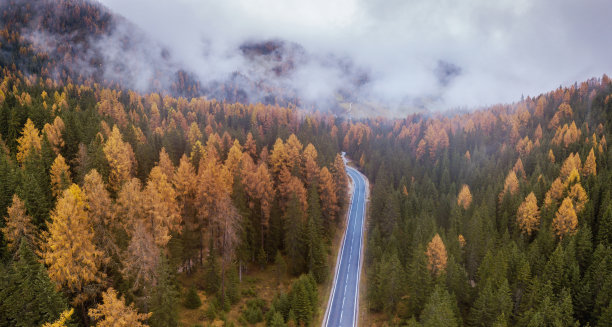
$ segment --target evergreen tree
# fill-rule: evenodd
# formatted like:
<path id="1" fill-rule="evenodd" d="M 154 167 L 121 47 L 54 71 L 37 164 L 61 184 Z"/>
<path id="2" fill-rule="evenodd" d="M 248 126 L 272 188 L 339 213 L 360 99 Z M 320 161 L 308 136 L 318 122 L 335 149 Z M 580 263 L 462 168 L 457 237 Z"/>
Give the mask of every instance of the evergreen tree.
<path id="1" fill-rule="evenodd" d="M 289 272 L 294 275 L 297 275 L 303 272 L 305 267 L 304 246 L 303 215 L 300 202 L 297 196 L 294 194 L 291 198 L 284 216 L 285 232 L 285 248 L 287 255 Z"/>
<path id="2" fill-rule="evenodd" d="M 46 322 L 52 322 L 59 318 L 61 313 L 68 308 L 66 301 L 55 289 L 55 284 L 51 282 L 43 265 L 39 263 L 37 258 L 31 250 L 27 242 L 21 241 L 17 254 L 18 260 L 12 263 L 10 268 L 4 272 L 0 271 L 0 275 L 5 275 L 0 280 L 0 326 L 39 326 Z"/>
<path id="3" fill-rule="evenodd" d="M 457 311 L 455 301 L 448 292 L 442 286 L 437 285 L 426 304 L 421 315 L 421 320 L 424 327 L 450 326 L 448 327 L 459 326 L 457 317 L 455 316 Z"/>
<path id="4" fill-rule="evenodd" d="M 149 304 L 152 314 L 148 321 L 149 325 L 152 327 L 173 327 L 178 326 L 179 320 L 178 314 L 179 292 L 176 277 L 172 268 L 165 257 L 163 255 L 160 260 L 158 271 L 157 283 L 151 297 Z"/>

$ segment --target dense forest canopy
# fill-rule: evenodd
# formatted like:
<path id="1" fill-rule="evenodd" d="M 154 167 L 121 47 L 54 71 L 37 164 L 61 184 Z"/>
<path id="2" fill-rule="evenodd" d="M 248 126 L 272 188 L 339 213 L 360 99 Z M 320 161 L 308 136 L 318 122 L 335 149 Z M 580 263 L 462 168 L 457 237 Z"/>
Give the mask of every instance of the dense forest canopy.
<path id="1" fill-rule="evenodd" d="M 117 20 L 100 6 L 86 1 L 35 2 L 19 0 L 0 5 L 0 326 L 116 326 L 120 318 L 124 326 L 178 326 L 190 322 L 233 325 L 312 326 L 321 315 L 322 295 L 333 269 L 334 242 L 342 232 L 350 190 L 341 151 L 368 177 L 371 183 L 364 276 L 366 324 L 424 326 L 608 326 L 612 320 L 612 181 L 610 140 L 612 121 L 612 83 L 606 75 L 513 103 L 496 105 L 472 111 L 412 114 L 401 119 L 374 117 L 356 120 L 325 112 L 299 109 L 290 96 L 257 103 L 241 103 L 238 88 L 226 89 L 237 97 L 201 97 L 206 91 L 179 69 L 175 82 L 145 91 L 131 89 L 119 80 L 104 80 L 104 69 L 84 75 L 73 64 L 84 59 L 92 36 L 104 37 Z M 62 37 L 63 42 L 79 48 L 59 47 L 50 52 L 32 45 L 32 35 L 22 35 L 28 26 Z M 253 56 L 285 45 L 251 45 L 242 50 Z M 42 14 L 35 5 L 62 14 L 57 17 Z M 274 285 L 270 293 L 259 292 L 266 283 Z M 254 273 L 260 271 L 267 280 L 255 280 Z M 94 66 L 101 58 L 87 57 Z"/>

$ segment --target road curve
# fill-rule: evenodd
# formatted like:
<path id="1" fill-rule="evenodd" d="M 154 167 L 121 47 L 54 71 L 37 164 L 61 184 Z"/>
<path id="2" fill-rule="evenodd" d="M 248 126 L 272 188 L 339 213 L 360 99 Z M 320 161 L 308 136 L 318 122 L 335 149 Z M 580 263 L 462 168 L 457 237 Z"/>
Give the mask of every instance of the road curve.
<path id="1" fill-rule="evenodd" d="M 366 196 L 367 196 L 366 181 L 366 177 L 354 168 L 346 166 L 346 170 L 348 175 L 352 181 L 353 187 L 353 191 L 349 208 L 349 216 L 345 234 L 340 251 L 338 255 L 334 280 L 331 292 L 322 326 L 326 327 L 351 326 L 358 326 L 359 283 L 362 259 L 363 236 Z"/>

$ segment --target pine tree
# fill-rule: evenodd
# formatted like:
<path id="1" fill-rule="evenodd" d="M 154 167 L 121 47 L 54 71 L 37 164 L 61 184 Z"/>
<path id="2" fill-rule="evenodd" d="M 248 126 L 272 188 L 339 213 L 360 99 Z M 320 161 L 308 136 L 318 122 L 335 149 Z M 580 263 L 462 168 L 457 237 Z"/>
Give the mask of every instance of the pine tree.
<path id="1" fill-rule="evenodd" d="M 439 285 L 437 285 L 425 306 L 421 315 L 421 320 L 424 327 L 450 326 L 459 326 L 455 313 L 458 309 L 452 308 L 456 306 L 455 301 L 445 289 Z"/>
<path id="2" fill-rule="evenodd" d="M 110 288 L 102 294 L 102 302 L 94 307 L 89 309 L 88 313 L 91 318 L 97 321 L 96 327 L 145 327 L 148 326 L 142 322 L 146 320 L 152 315 L 150 313 L 144 314 L 138 313 L 133 304 L 127 305 L 126 306 L 124 297 L 122 296 L 118 298 L 118 293 L 112 288 Z"/>
<path id="3" fill-rule="evenodd" d="M 65 125 L 63 121 L 60 116 L 56 116 L 52 124 L 45 124 L 43 128 L 45 134 L 55 153 L 59 154 L 61 149 L 64 147 L 65 143 L 62 137 L 62 133 L 64 133 L 65 129 Z"/>
<path id="4" fill-rule="evenodd" d="M 158 270 L 158 276 L 156 285 L 149 302 L 149 306 L 151 309 L 151 316 L 148 321 L 151 327 L 176 327 L 179 323 L 178 307 L 179 301 L 179 292 L 175 274 L 167 259 L 163 256 L 162 256 Z"/>
<path id="5" fill-rule="evenodd" d="M 184 306 L 188 309 L 195 309 L 199 308 L 202 304 L 201 300 L 199 296 L 195 287 L 191 287 L 187 292 L 187 293 L 185 297 Z"/>
<path id="6" fill-rule="evenodd" d="M 304 271 L 305 264 L 304 251 L 304 235 L 303 220 L 304 212 L 297 196 L 293 195 L 290 199 L 287 209 L 284 216 L 285 236 L 284 242 L 285 246 L 285 250 L 289 259 L 288 264 L 289 272 L 294 275 L 298 275 Z"/>
<path id="7" fill-rule="evenodd" d="M 18 260 L 12 263 L 4 277 L 0 267 L 0 284 L 0 326 L 17 326 L 21 327 L 38 326 L 46 322 L 52 322 L 59 318 L 62 312 L 68 308 L 66 302 L 61 294 L 57 292 L 54 284 L 49 278 L 45 269 L 31 250 L 27 242 L 21 241 L 17 253 Z"/>
<path id="8" fill-rule="evenodd" d="M 517 211 L 517 215 L 516 220 L 520 230 L 525 233 L 529 236 L 535 231 L 539 229 L 540 220 L 540 216 L 539 211 L 537 204 L 537 200 L 534 193 L 532 191 L 525 199 L 523 203 L 522 202 Z"/>

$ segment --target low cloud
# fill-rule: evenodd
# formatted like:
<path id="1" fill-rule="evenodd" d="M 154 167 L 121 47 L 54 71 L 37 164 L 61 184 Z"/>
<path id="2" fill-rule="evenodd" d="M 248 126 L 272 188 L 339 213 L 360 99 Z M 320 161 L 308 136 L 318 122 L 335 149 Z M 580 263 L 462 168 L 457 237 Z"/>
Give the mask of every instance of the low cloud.
<path id="1" fill-rule="evenodd" d="M 143 1 L 101 0 L 104 4 L 138 26 L 152 39 L 166 47 L 178 66 L 185 67 L 205 82 L 222 80 L 239 71 L 250 82 L 264 82 L 271 86 L 292 87 L 298 97 L 308 100 L 335 98 L 339 89 L 345 89 L 348 96 L 380 102 L 392 108 L 424 107 L 433 111 L 459 107 L 474 107 L 496 103 L 517 101 L 523 95 L 533 95 L 612 71 L 612 63 L 609 59 L 612 47 L 607 35 L 612 28 L 612 20 L 608 19 L 612 4 L 605 0 L 589 0 L 582 2 L 563 0 L 502 0 L 492 2 L 488 0 L 459 1 L 447 0 L 374 0 L 308 1 L 238 0 L 216 1 L 211 0 Z M 264 42 L 269 40 L 279 40 L 300 46 L 304 53 L 296 55 L 295 69 L 288 75 L 277 74 L 262 62 L 257 65 L 239 49 L 246 42 Z M 351 67 L 347 71 L 339 62 Z"/>

